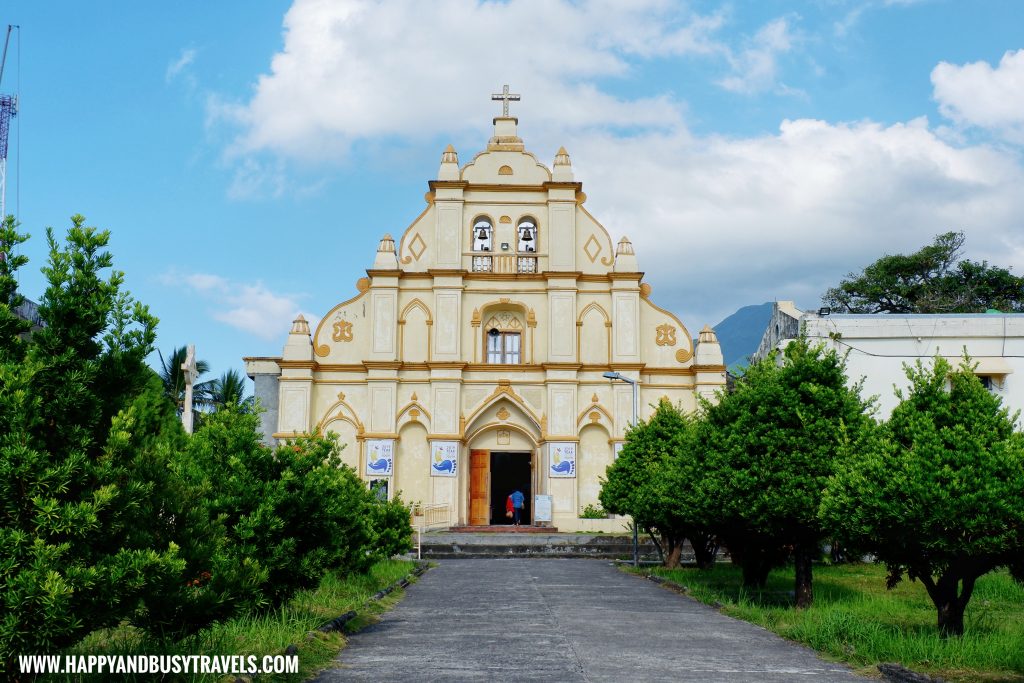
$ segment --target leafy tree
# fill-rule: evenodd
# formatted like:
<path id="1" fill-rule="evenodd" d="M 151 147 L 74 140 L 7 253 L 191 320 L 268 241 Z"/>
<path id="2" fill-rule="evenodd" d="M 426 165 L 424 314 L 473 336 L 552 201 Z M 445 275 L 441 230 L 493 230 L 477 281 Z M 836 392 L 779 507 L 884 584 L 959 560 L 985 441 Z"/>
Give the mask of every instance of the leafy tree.
<path id="1" fill-rule="evenodd" d="M 798 608 L 812 604 L 812 561 L 817 558 L 826 529 L 818 517 L 821 493 L 834 469 L 837 450 L 847 440 L 857 440 L 870 428 L 869 407 L 859 396 L 859 386 L 848 386 L 844 358 L 821 345 L 811 346 L 804 336 L 787 345 L 779 364 L 776 354 L 750 366 L 744 376 L 737 381 L 734 392 L 722 396 L 719 404 L 708 407 L 704 440 L 708 453 L 705 500 L 719 515 L 721 535 L 744 569 L 744 583 L 750 587 L 763 586 L 771 567 L 783 562 L 790 548 L 796 564 L 795 591 Z"/>
<path id="2" fill-rule="evenodd" d="M 864 269 L 860 274 L 850 273 L 837 287 L 829 289 L 822 298 L 823 304 L 839 312 L 854 313 L 959 313 L 982 312 L 991 308 L 1007 311 L 1024 311 L 1024 278 L 1014 276 L 1009 270 L 969 260 L 958 260 L 965 240 L 963 232 L 947 232 L 936 237 L 933 243 L 910 255 L 886 255 Z"/>
<path id="3" fill-rule="evenodd" d="M 102 274 L 112 266 L 107 232 L 84 226 L 83 217 L 74 215 L 65 246 L 60 245 L 48 229 L 49 259 L 43 270 L 48 283 L 38 311 L 46 326 L 25 340 L 17 336 L 25 329 L 10 323 L 11 274 L 25 260 L 6 253 L 0 271 L 0 455 L 0 587 L 4 607 L 0 611 L 0 666 L 8 667 L 16 653 L 53 651 L 73 642 L 90 630 L 113 625 L 134 613 L 147 593 L 178 578 L 183 565 L 173 544 L 155 542 L 150 505 L 157 487 L 139 462 L 168 418 L 144 360 L 153 348 L 156 318 L 122 291 L 123 273 Z M 5 246 L 24 240 L 7 219 L 0 237 Z"/>
<path id="4" fill-rule="evenodd" d="M 638 424 L 627 432 L 627 440 L 618 458 L 609 468 L 600 495 L 601 505 L 611 513 L 632 515 L 635 524 L 647 531 L 658 546 L 667 567 L 678 566 L 684 541 L 690 538 L 700 565 L 707 566 L 713 561 L 712 542 L 705 530 L 695 497 L 692 477 L 699 468 L 694 465 L 699 452 L 696 441 L 696 420 L 663 399 L 649 420 Z"/>
<path id="5" fill-rule="evenodd" d="M 938 356 L 930 369 L 919 362 L 905 370 L 912 386 L 870 444 L 841 465 L 830 482 L 820 510 L 822 519 L 864 550 L 874 554 L 888 566 L 890 588 L 900 581 L 904 574 L 923 583 L 936 608 L 938 628 L 943 636 L 963 634 L 963 617 L 977 578 L 1001 565 L 1019 569 L 1024 552 L 1024 436 L 1014 431 L 1016 420 L 973 374 L 968 359 L 954 372 L 946 360 Z"/>

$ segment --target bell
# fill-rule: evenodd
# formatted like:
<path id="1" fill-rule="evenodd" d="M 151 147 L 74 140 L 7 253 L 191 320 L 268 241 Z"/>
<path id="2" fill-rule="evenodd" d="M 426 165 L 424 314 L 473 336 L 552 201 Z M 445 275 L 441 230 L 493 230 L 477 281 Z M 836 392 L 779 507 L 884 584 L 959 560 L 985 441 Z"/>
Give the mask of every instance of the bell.
<path id="1" fill-rule="evenodd" d="M 534 237 L 533 236 L 533 231 L 530 229 L 525 229 L 522 235 L 521 240 L 525 242 L 533 241 Z"/>
<path id="2" fill-rule="evenodd" d="M 476 236 L 478 240 L 488 240 L 488 235 L 487 230 L 484 228 L 479 228 Z"/>

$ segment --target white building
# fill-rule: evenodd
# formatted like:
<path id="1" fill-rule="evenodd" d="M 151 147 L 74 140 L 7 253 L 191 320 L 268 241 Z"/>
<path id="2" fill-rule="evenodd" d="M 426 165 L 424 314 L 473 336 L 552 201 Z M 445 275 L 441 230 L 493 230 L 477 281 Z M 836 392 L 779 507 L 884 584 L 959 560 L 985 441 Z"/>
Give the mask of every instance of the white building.
<path id="1" fill-rule="evenodd" d="M 992 392 L 1002 397 L 1004 405 L 1014 411 L 1024 409 L 1024 314 L 985 313 L 981 314 L 828 314 L 800 311 L 789 301 L 775 303 L 770 321 L 754 359 L 764 358 L 771 349 L 780 348 L 797 336 L 802 328 L 812 341 L 821 341 L 841 354 L 847 354 L 847 373 L 851 381 L 864 379 L 863 396 L 878 396 L 879 418 L 886 419 L 897 404 L 895 388 L 905 389 L 909 384 L 903 367 L 920 359 L 927 364 L 936 355 L 945 356 L 955 367 L 960 365 L 965 349 L 975 367 L 974 371 Z"/>
<path id="2" fill-rule="evenodd" d="M 268 443 L 306 433 L 336 433 L 344 445 L 342 460 L 390 495 L 400 490 L 405 501 L 445 507 L 457 524 L 475 526 L 506 523 L 504 500 L 517 487 L 527 496 L 526 522 L 551 524 L 563 530 L 612 531 L 623 528 L 624 519 L 581 519 L 581 510 L 597 504 L 602 480 L 638 407 L 639 418 L 647 419 L 660 398 L 694 411 L 700 397 L 711 398 L 725 383 L 725 368 L 716 334 L 706 325 L 695 340 L 678 316 L 655 304 L 629 239 L 614 239 L 585 206 L 586 197 L 564 149 L 557 151 L 550 168 L 528 152 L 517 131 L 516 117 L 495 117 L 494 136 L 464 165 L 451 145 L 444 152 L 421 213 L 395 240 L 385 235 L 364 278 L 353 272 L 353 295 L 327 311 L 315 328 L 298 317 L 279 357 L 246 358 L 247 371 L 266 410 L 263 419 Z M 550 501 L 550 514 L 540 514 L 542 500 Z"/>

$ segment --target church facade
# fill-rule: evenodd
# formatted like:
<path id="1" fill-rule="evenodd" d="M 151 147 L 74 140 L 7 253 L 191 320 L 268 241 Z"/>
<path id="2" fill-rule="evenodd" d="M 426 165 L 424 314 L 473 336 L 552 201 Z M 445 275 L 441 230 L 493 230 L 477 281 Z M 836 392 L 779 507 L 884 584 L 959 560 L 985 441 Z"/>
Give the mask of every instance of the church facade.
<path id="1" fill-rule="evenodd" d="M 606 229 L 585 208 L 586 197 L 564 149 L 559 150 L 550 169 L 523 148 L 514 116 L 494 118 L 494 134 L 483 151 L 462 167 L 452 146 L 443 152 L 436 180 L 430 181 L 424 210 L 395 242 L 388 234 L 381 240 L 372 267 L 355 284 L 354 296 L 329 310 L 314 329 L 300 316 L 294 323 L 280 357 L 244 359 L 265 409 L 264 427 L 270 441 L 302 434 L 336 432 L 344 446 L 343 460 L 389 497 L 399 491 L 404 501 L 446 507 L 453 524 L 476 526 L 505 523 L 505 498 L 518 487 L 526 496 L 526 523 L 550 525 L 562 530 L 621 530 L 624 519 L 582 519 L 586 506 L 597 506 L 601 480 L 637 410 L 643 420 L 662 397 L 693 411 L 699 395 L 710 397 L 726 383 L 719 341 L 707 326 L 696 341 L 677 316 L 655 305 L 628 238 L 614 243 Z"/>

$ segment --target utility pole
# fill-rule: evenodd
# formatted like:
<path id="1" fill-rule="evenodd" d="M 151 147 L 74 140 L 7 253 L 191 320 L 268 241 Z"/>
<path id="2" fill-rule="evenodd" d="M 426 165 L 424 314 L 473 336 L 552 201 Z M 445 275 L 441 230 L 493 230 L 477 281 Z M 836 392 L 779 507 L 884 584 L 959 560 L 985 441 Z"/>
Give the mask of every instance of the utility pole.
<path id="1" fill-rule="evenodd" d="M 605 372 L 602 376 L 612 381 L 617 380 L 625 382 L 631 385 L 632 391 L 632 417 L 631 426 L 636 427 L 638 419 L 638 395 L 639 381 L 625 376 L 618 372 Z M 639 567 L 638 530 L 635 518 L 632 523 L 633 529 L 633 567 Z"/>

